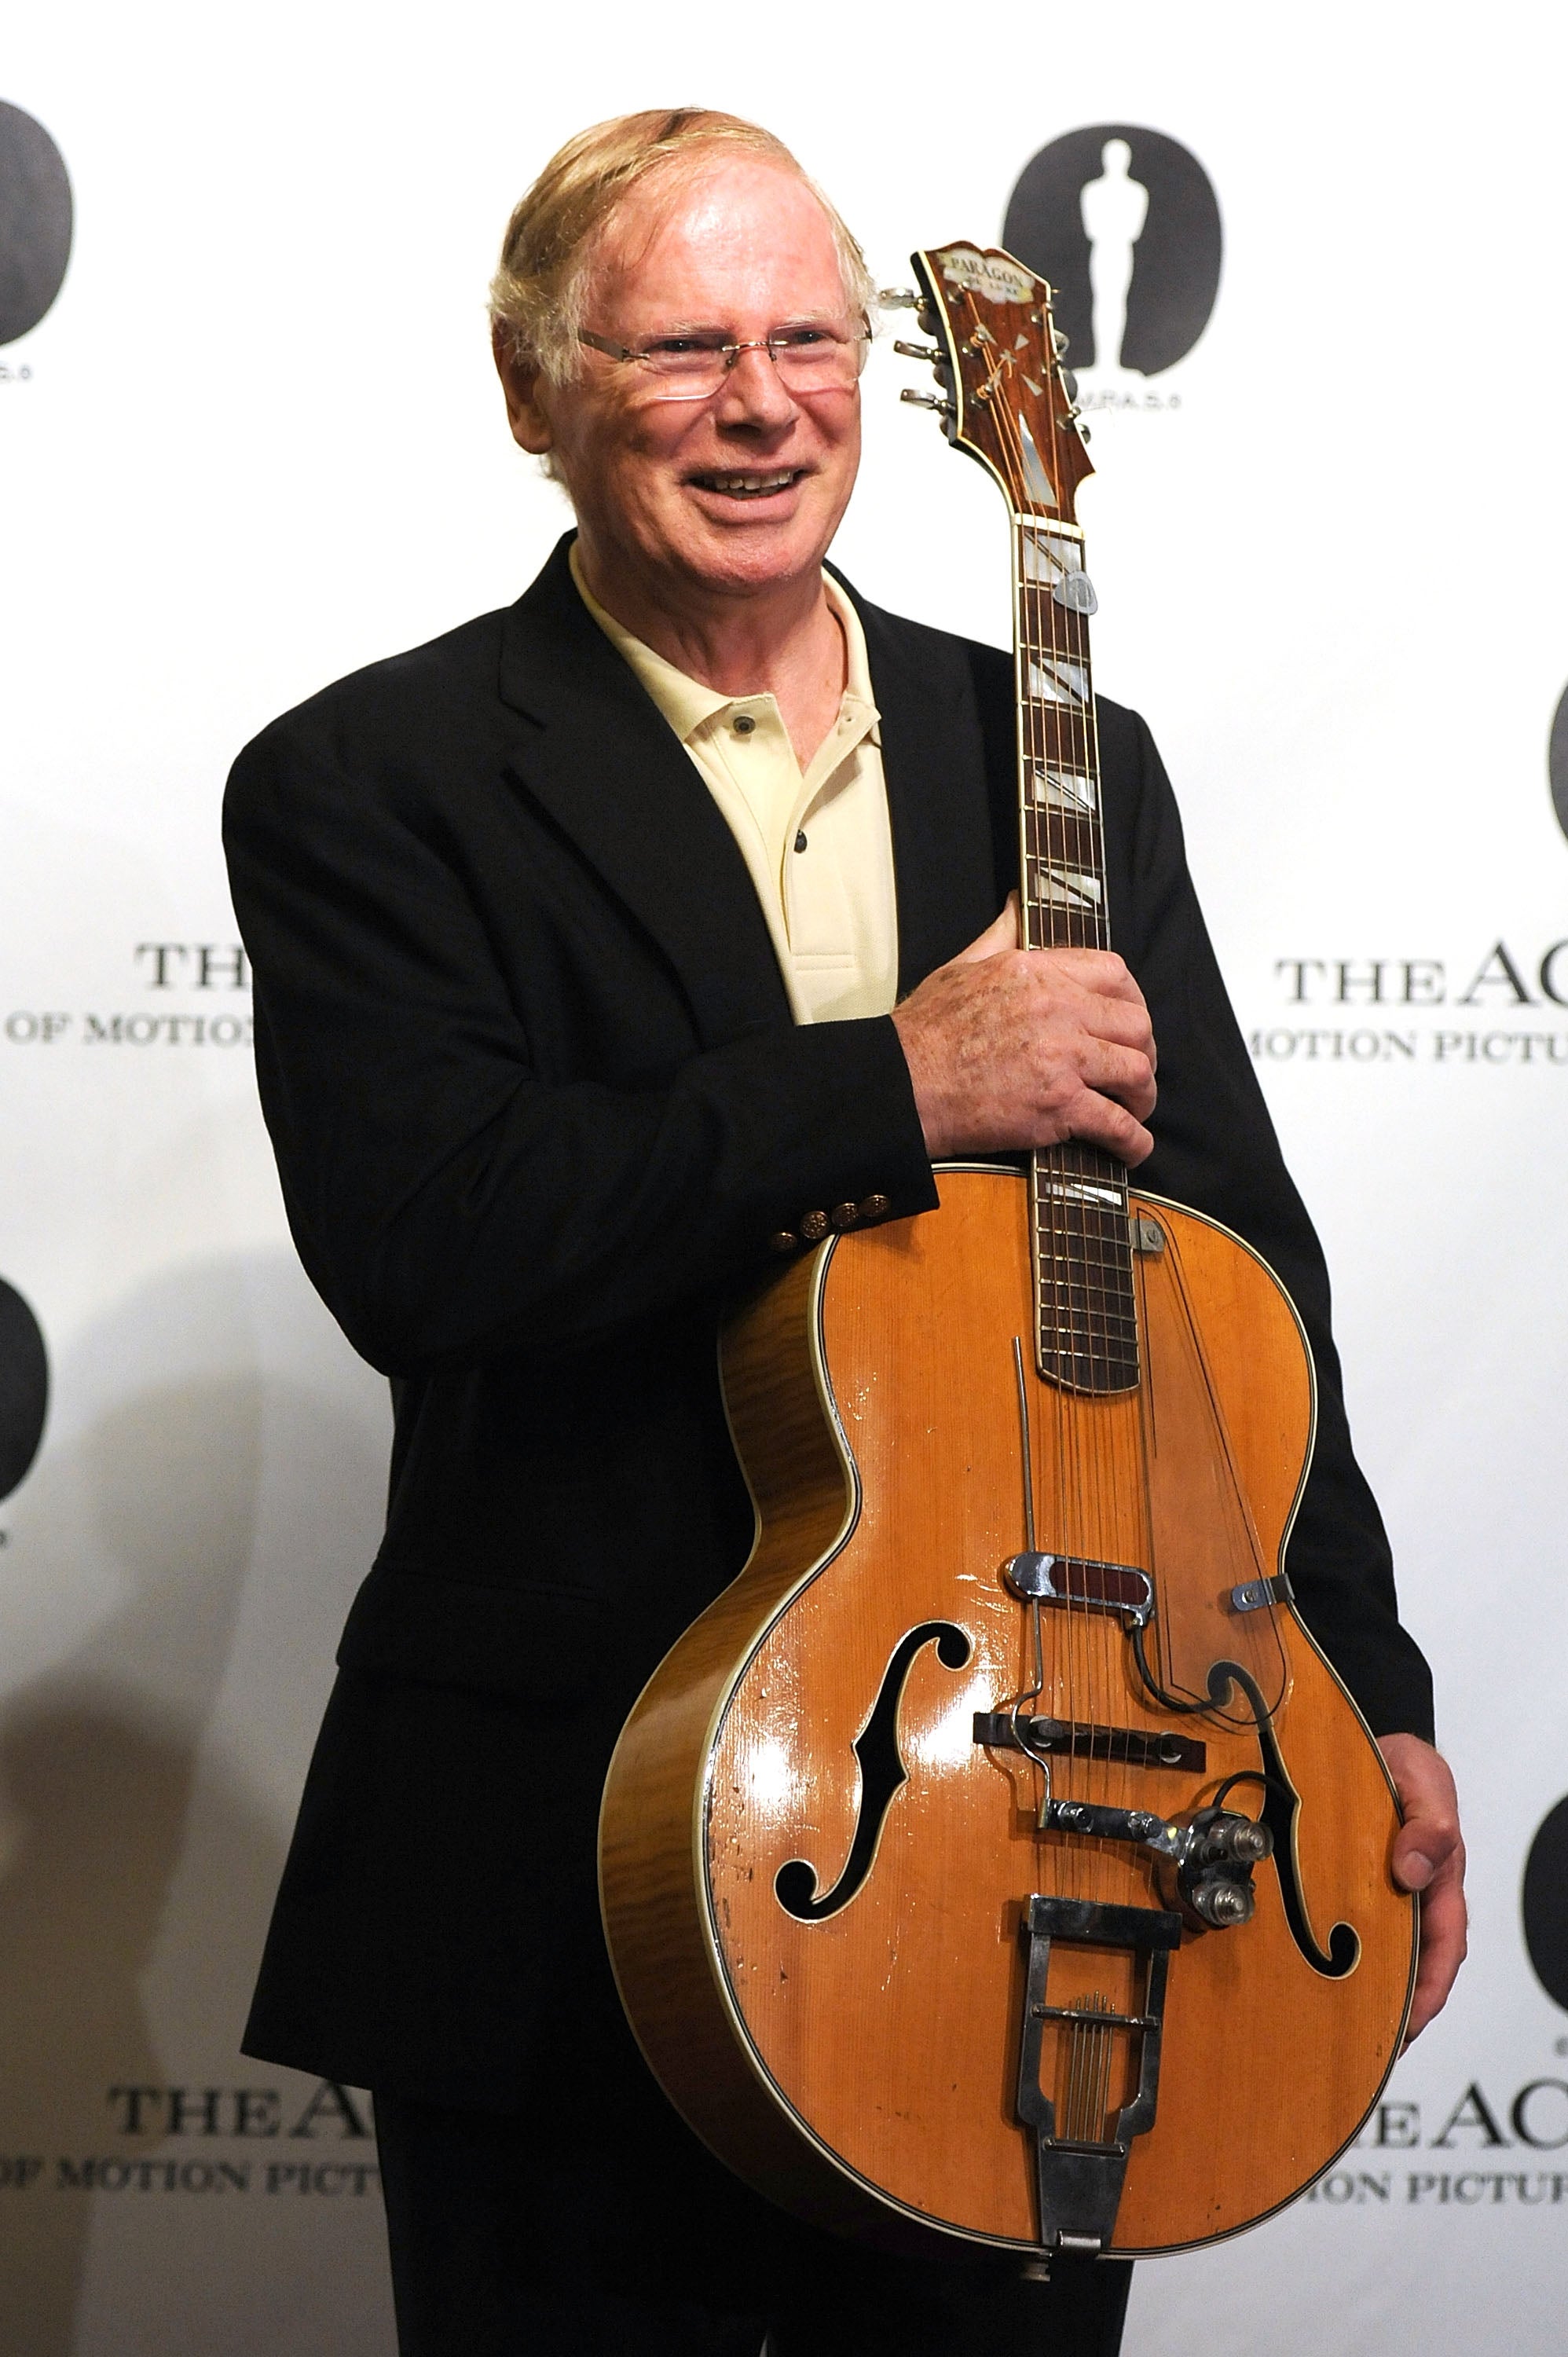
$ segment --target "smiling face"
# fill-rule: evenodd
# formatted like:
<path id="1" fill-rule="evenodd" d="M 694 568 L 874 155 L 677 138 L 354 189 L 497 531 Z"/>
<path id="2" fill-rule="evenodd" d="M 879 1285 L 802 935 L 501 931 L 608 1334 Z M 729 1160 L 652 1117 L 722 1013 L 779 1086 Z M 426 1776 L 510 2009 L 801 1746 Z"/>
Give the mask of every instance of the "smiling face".
<path id="1" fill-rule="evenodd" d="M 859 387 L 791 394 L 765 350 L 742 351 L 718 392 L 704 401 L 659 400 L 643 367 L 585 348 L 578 376 L 558 387 L 502 363 L 514 435 L 530 450 L 553 452 L 578 514 L 580 555 L 589 584 L 612 611 L 646 605 L 758 599 L 813 583 L 852 491 L 859 459 Z M 597 335 L 628 348 L 673 330 L 715 331 L 738 343 L 795 325 L 861 326 L 849 313 L 831 225 L 811 189 L 790 171 L 753 157 L 724 157 L 674 188 L 656 178 L 637 187 L 607 223 L 588 288 L 584 322 Z"/>

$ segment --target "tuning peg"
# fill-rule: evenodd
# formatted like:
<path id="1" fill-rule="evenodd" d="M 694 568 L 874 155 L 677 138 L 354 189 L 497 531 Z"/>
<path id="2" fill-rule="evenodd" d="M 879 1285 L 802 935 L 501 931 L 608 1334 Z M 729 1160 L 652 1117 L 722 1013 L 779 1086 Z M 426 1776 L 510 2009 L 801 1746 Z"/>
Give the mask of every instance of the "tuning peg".
<path id="1" fill-rule="evenodd" d="M 1053 349 L 1058 359 L 1064 358 L 1069 347 L 1069 339 L 1060 330 L 1053 327 L 1052 333 Z"/>
<path id="2" fill-rule="evenodd" d="M 896 352 L 907 357 L 929 361 L 935 365 L 943 361 L 946 356 L 941 347 L 934 345 L 927 346 L 897 339 L 893 347 Z"/>
<path id="3" fill-rule="evenodd" d="M 953 404 L 940 397 L 905 387 L 901 392 L 900 397 L 902 401 L 910 404 L 923 406 L 946 415 L 953 415 Z"/>
<path id="4" fill-rule="evenodd" d="M 909 288 L 887 288 L 878 290 L 876 300 L 880 307 L 889 310 L 917 308 L 924 298 L 917 290 Z"/>

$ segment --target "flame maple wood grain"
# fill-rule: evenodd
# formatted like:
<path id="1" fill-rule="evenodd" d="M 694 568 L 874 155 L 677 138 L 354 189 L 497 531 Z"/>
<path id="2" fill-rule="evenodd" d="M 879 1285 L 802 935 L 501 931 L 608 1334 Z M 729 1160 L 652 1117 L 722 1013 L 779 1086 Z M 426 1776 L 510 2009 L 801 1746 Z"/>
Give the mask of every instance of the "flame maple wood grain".
<path id="1" fill-rule="evenodd" d="M 974 1714 L 1001 1710 L 1033 1684 L 1028 1619 L 998 1570 L 1026 1542 L 1014 1339 L 1032 1329 L 1026 1183 L 1010 1171 L 942 1170 L 940 1211 L 828 1243 L 760 1290 L 727 1329 L 722 1363 L 731 1422 L 758 1509 L 758 1540 L 746 1570 L 673 1648 L 633 1711 L 610 1770 L 601 1826 L 601 1881 L 609 1945 L 628 2011 L 655 2072 L 698 2134 L 764 2192 L 819 2222 L 893 2243 L 945 2235 L 1027 2248 L 1037 2236 L 1031 2144 L 1014 2115 L 1023 1983 L 1019 1912 L 1036 1891 L 1159 1906 L 1154 1862 L 1122 1845 L 1037 1833 L 1038 1775 L 1019 1754 L 975 1746 Z M 1357 1968 L 1340 1979 L 1315 1971 L 1289 1930 L 1274 1866 L 1260 1867 L 1251 1923 L 1187 1935 L 1171 1963 L 1156 2125 L 1133 2144 L 1113 2245 L 1127 2254 L 1181 2248 L 1237 2231 L 1290 2200 L 1355 2136 L 1397 2054 L 1412 1977 L 1414 1910 L 1388 1870 L 1397 1811 L 1380 1758 L 1349 1699 L 1291 1609 L 1238 1616 L 1224 1601 L 1236 1581 L 1276 1570 L 1310 1448 L 1313 1379 L 1294 1313 L 1269 1270 L 1236 1239 L 1190 1212 L 1137 1197 L 1167 1242 L 1138 1265 L 1144 1383 L 1119 1398 L 1074 1398 L 1029 1373 L 1034 1491 L 1042 1548 L 1151 1569 L 1160 1591 L 1165 1679 L 1193 1686 L 1214 1659 L 1239 1660 L 1277 1704 L 1275 1732 L 1301 1800 L 1296 1859 L 1316 1938 L 1347 1921 L 1361 1941 Z M 1213 1711 L 1179 1720 L 1147 1699 L 1112 1617 L 1047 1610 L 1047 1684 L 1031 1710 L 1080 1722 L 1198 1737 L 1208 1749 L 1203 1772 L 1058 1758 L 1056 1792 L 1184 1819 L 1261 1757 L 1254 1731 Z M 854 1743 L 901 1639 L 933 1620 L 961 1628 L 972 1650 L 956 1671 L 926 1644 L 908 1671 L 897 1722 L 906 1781 L 890 1802 L 869 1876 L 852 1900 L 822 1921 L 796 1921 L 774 1890 L 779 1867 L 803 1858 L 829 1890 L 848 1856 L 864 1795 Z M 1057 1947 L 1052 1999 L 1136 2002 L 1130 1954 Z M 1128 2099 L 1133 2040 L 1113 2040 L 1108 2106 Z M 1066 2068 L 1047 2034 L 1046 2092 Z"/>

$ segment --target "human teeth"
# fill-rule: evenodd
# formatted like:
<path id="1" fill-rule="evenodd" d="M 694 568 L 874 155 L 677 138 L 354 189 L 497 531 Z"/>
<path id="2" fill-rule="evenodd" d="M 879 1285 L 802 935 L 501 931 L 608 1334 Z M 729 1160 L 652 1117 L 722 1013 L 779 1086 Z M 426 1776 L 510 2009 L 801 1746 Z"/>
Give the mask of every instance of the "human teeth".
<path id="1" fill-rule="evenodd" d="M 728 493 L 755 493 L 786 487 L 795 479 L 795 470 L 789 469 L 768 475 L 739 474 L 730 475 L 714 475 L 705 479 L 713 488 Z"/>

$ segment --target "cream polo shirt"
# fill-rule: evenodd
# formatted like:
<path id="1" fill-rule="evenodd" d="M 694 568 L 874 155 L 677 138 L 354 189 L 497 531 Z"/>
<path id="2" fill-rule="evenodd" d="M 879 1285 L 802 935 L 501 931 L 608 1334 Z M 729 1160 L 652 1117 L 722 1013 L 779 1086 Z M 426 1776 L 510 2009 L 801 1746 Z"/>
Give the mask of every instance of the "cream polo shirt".
<path id="1" fill-rule="evenodd" d="M 583 582 L 573 546 L 573 578 L 590 615 L 622 656 L 686 748 L 742 852 L 766 919 L 797 1023 L 876 1016 L 890 1012 L 897 996 L 897 937 L 893 856 L 884 774 L 864 633 L 852 602 L 826 574 L 825 593 L 844 634 L 847 683 L 837 721 L 802 774 L 776 700 L 770 693 L 732 699 L 688 676 L 624 629 L 597 604 Z"/>

